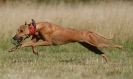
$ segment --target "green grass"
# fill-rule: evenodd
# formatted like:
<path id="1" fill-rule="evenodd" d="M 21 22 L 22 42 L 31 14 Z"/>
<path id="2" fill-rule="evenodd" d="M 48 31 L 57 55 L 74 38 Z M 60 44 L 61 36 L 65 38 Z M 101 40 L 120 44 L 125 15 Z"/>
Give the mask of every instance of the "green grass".
<path id="1" fill-rule="evenodd" d="M 58 5 L 54 4 L 44 5 L 43 3 L 39 5 L 33 4 L 29 4 L 31 5 L 26 4 L 12 5 L 9 3 L 0 7 L 0 44 L 0 79 L 132 79 L 133 77 L 133 52 L 132 54 L 133 48 L 133 42 L 132 40 L 133 36 L 133 32 L 132 28 L 133 24 L 133 4 L 126 2 L 117 2 L 115 3 L 110 3 L 88 4 L 83 4 L 67 5 L 63 3 Z M 18 27 L 23 24 L 24 24 L 26 20 L 29 24 L 32 18 L 38 22 L 43 21 L 49 21 L 56 24 L 77 29 L 89 30 L 94 31 L 101 34 L 106 37 L 113 39 L 114 43 L 116 43 L 125 46 L 122 50 L 110 48 L 104 49 L 100 49 L 107 54 L 109 62 L 105 63 L 100 56 L 93 53 L 89 51 L 77 43 L 73 44 L 69 44 L 58 46 L 38 47 L 37 49 L 39 52 L 39 57 L 38 57 L 32 53 L 31 48 L 24 48 L 11 53 L 6 51 L 13 46 L 10 42 L 11 37 L 14 35 Z"/>
<path id="2" fill-rule="evenodd" d="M 31 52 L 30 48 L 26 48 L 19 50 L 15 52 L 10 53 L 6 51 L 2 50 L 1 49 L 0 56 L 0 75 L 1 79 L 63 79 L 61 78 L 66 79 L 114 79 L 112 78 L 119 79 L 127 79 L 125 78 L 131 79 L 133 78 L 132 73 L 133 75 L 133 64 L 132 59 L 133 61 L 133 55 L 131 51 L 124 51 L 117 49 L 103 49 L 103 51 L 105 51 L 108 56 L 109 62 L 107 63 L 104 62 L 101 57 L 89 51 L 83 47 L 78 44 L 65 44 L 67 45 L 58 46 L 42 47 L 38 47 L 39 55 L 39 57 L 38 57 Z"/>

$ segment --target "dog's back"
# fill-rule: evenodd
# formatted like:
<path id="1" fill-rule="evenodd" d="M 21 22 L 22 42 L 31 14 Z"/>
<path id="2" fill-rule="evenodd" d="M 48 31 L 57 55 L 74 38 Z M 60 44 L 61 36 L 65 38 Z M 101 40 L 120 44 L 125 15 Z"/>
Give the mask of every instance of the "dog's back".
<path id="1" fill-rule="evenodd" d="M 82 34 L 81 36 L 82 32 L 81 31 L 69 28 L 67 28 L 54 24 L 47 22 L 40 22 L 38 23 L 37 24 L 38 32 L 40 32 L 44 37 L 45 39 L 45 36 L 49 35 L 53 44 L 62 44 L 71 42 L 80 41 L 82 38 Z"/>

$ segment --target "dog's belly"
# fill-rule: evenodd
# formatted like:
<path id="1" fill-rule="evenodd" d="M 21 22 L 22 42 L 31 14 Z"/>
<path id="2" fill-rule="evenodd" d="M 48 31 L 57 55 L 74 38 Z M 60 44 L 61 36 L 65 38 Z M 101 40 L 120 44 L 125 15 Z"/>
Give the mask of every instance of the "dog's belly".
<path id="1" fill-rule="evenodd" d="M 51 43 L 53 43 L 53 45 L 60 45 L 70 43 L 69 41 L 63 41 L 55 40 Z"/>
<path id="2" fill-rule="evenodd" d="M 60 36 L 56 36 L 52 38 L 52 43 L 55 45 L 59 45 L 68 43 L 72 42 L 76 42 L 74 40 Z"/>

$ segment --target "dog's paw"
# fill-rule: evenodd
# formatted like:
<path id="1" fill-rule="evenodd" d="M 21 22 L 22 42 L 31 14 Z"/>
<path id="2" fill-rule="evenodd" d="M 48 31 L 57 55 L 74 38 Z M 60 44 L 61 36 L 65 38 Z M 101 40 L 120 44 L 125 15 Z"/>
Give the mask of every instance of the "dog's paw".
<path id="1" fill-rule="evenodd" d="M 8 52 L 12 52 L 14 51 L 10 49 L 9 51 L 8 49 Z"/>
<path id="2" fill-rule="evenodd" d="M 14 47 L 10 49 L 9 48 L 8 52 L 12 52 L 16 50 L 17 48 L 18 47 Z"/>

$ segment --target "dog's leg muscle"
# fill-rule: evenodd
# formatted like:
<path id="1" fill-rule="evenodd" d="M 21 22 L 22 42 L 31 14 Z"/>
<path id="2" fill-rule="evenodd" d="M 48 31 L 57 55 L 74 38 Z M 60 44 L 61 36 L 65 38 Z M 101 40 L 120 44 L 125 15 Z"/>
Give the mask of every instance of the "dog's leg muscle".
<path id="1" fill-rule="evenodd" d="M 21 48 L 26 47 L 30 47 L 35 43 L 32 41 L 27 41 L 29 42 L 21 43 L 23 44 L 19 47 Z"/>

